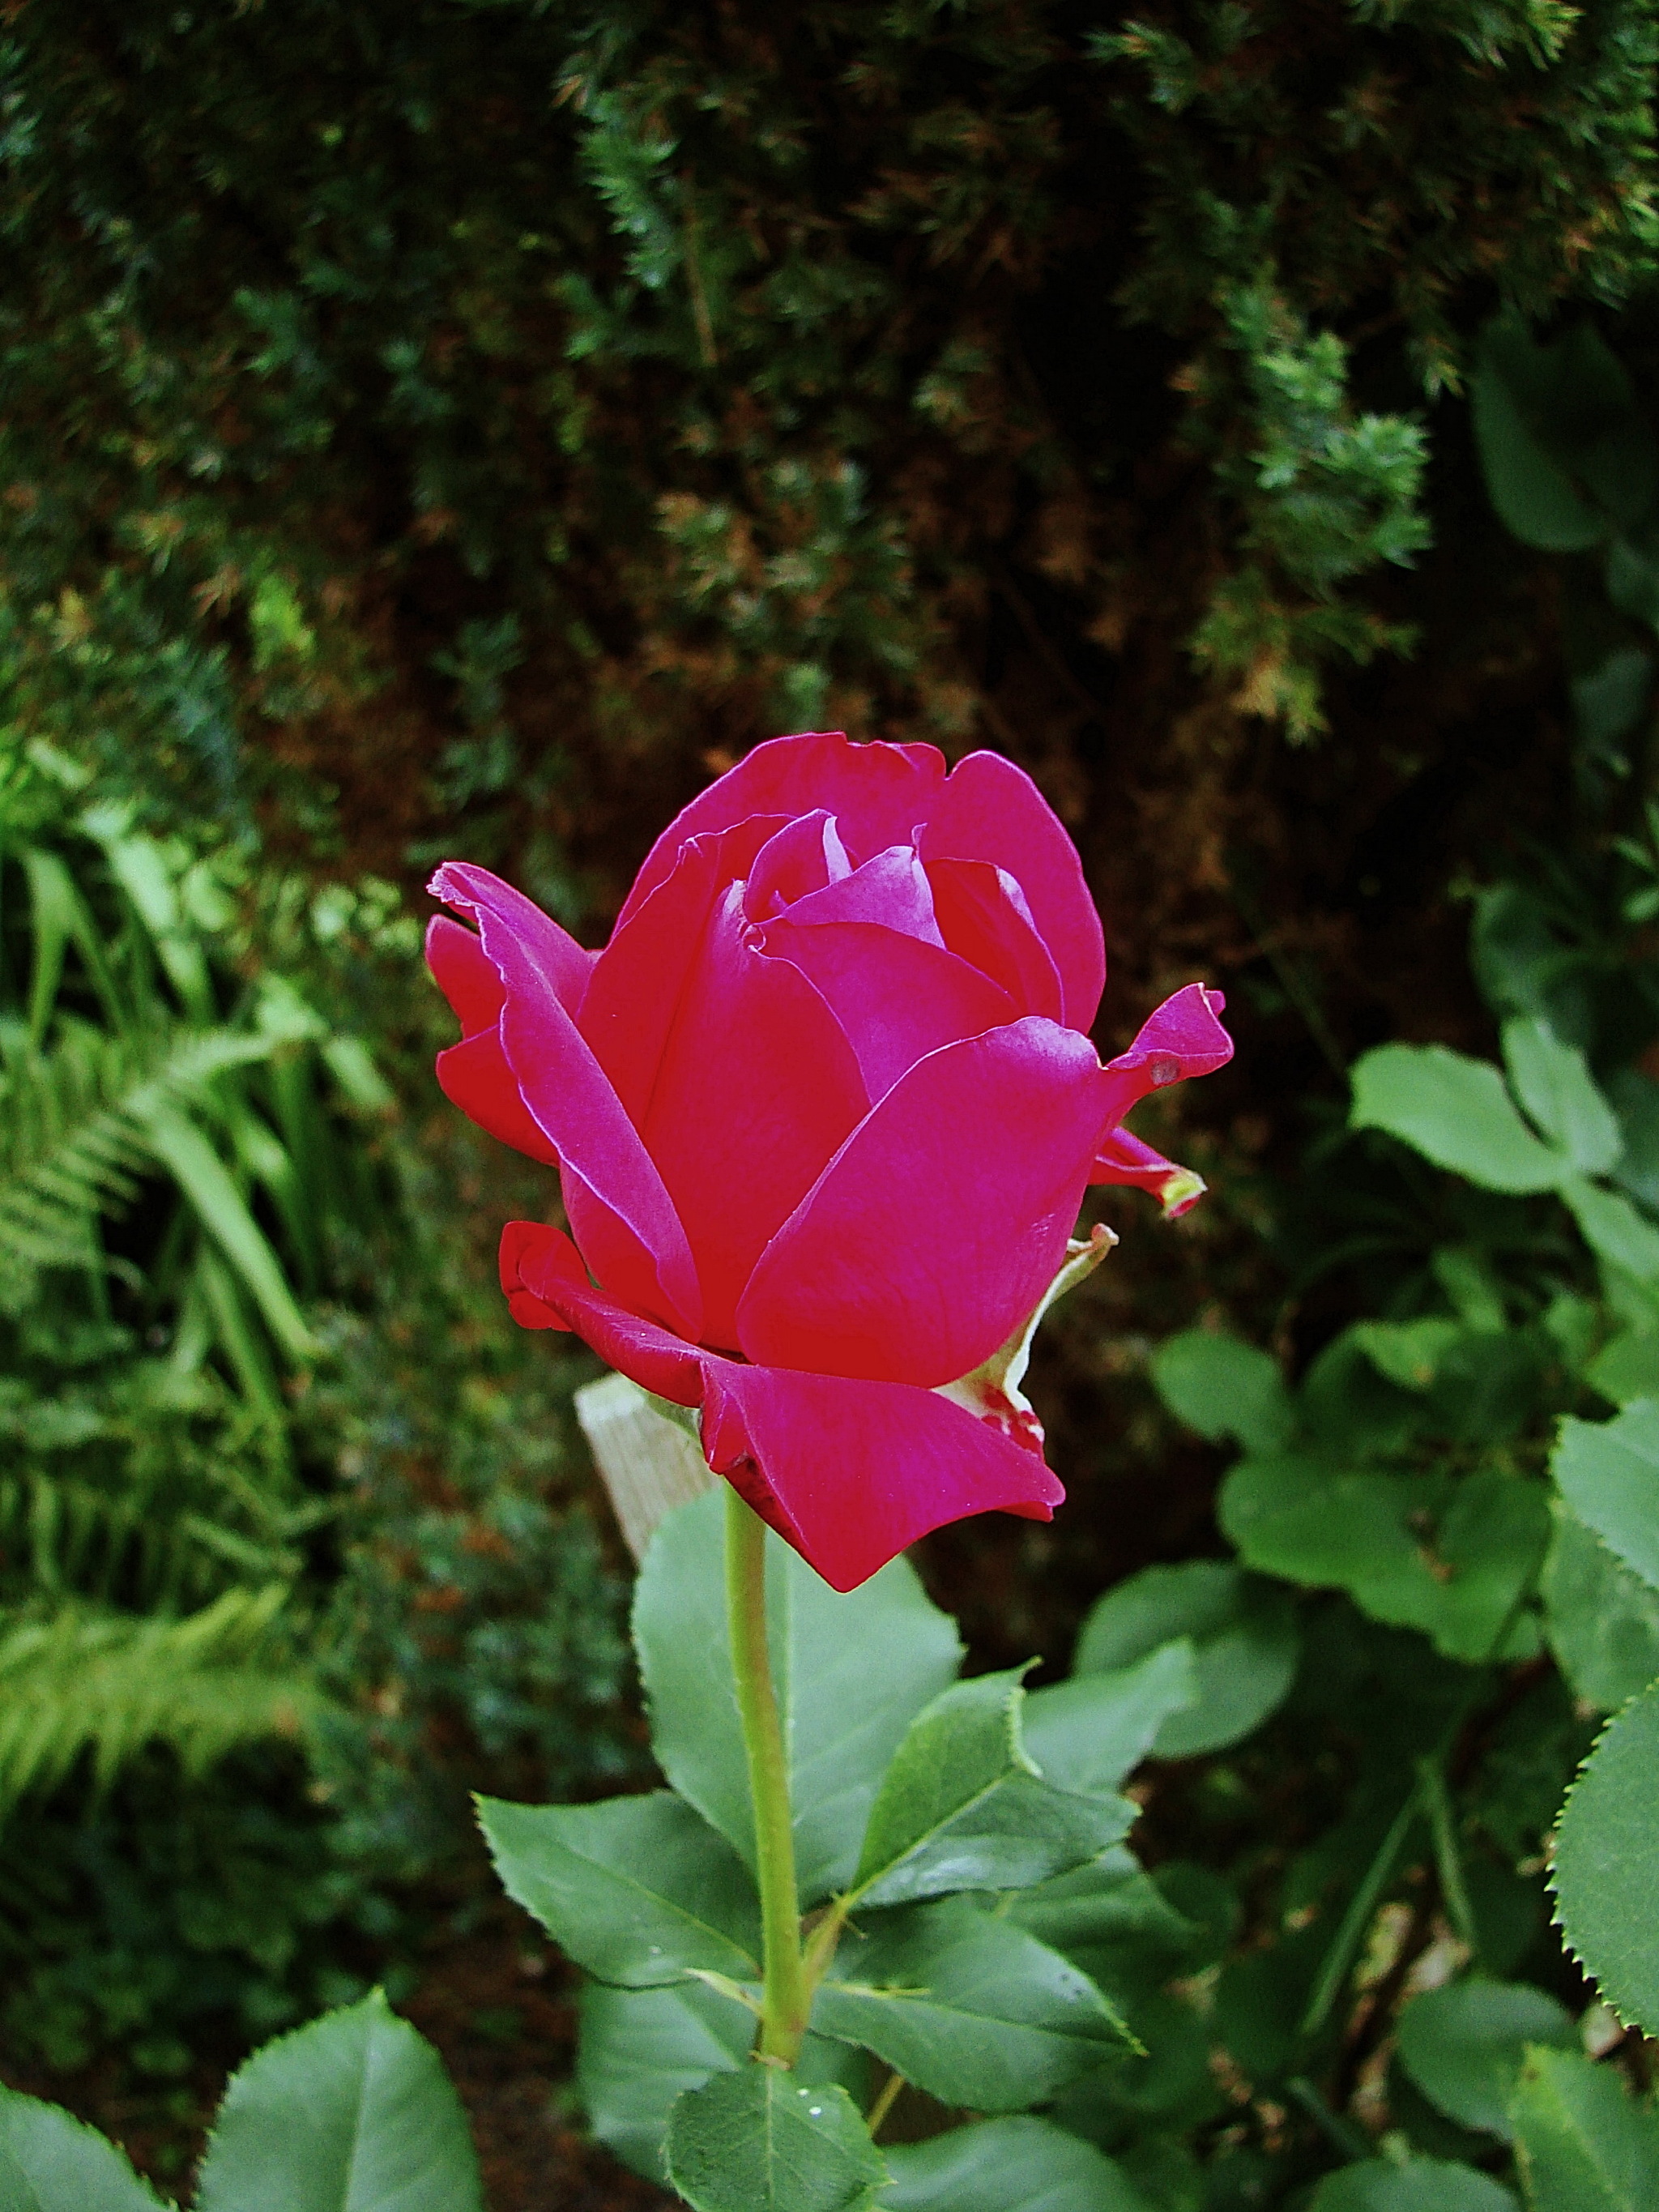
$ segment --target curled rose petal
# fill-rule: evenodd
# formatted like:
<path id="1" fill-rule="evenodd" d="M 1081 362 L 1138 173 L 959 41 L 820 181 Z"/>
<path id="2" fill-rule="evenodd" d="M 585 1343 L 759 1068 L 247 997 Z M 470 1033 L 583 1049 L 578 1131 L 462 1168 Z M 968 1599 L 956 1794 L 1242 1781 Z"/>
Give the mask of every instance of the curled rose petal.
<path id="1" fill-rule="evenodd" d="M 434 1068 L 444 1095 L 486 1133 L 544 1164 L 557 1168 L 558 1152 L 526 1109 L 501 1045 L 498 1032 L 492 1026 L 438 1054 Z"/>
<path id="2" fill-rule="evenodd" d="M 1036 929 L 1054 960 L 1063 985 L 1065 1023 L 1081 1031 L 1091 1027 L 1106 978 L 1103 933 L 1074 845 L 1028 775 L 998 755 L 982 752 L 966 757 L 953 770 L 922 832 L 919 848 L 925 862 L 956 858 L 993 862 L 1012 875 L 1023 890 Z"/>
<path id="3" fill-rule="evenodd" d="M 659 1174 L 560 995 L 559 984 L 574 972 L 544 933 L 526 927 L 520 909 L 528 903 L 485 869 L 447 863 L 432 879 L 434 894 L 477 921 L 483 948 L 503 985 L 501 1042 L 524 1105 L 560 1157 L 571 1222 L 599 1274 L 619 1297 L 673 1322 L 694 1340 L 702 1333 L 702 1297 L 689 1243 Z"/>
<path id="4" fill-rule="evenodd" d="M 1007 871 L 981 861 L 937 859 L 927 865 L 937 920 L 945 946 L 1008 992 L 1018 1014 L 1039 1014 L 1060 1022 L 1064 1018 L 1064 995 L 1058 969 L 1036 928 L 1019 884 Z"/>
<path id="5" fill-rule="evenodd" d="M 498 974 L 484 953 L 477 934 L 447 915 L 434 915 L 426 932 L 425 951 L 428 967 L 459 1022 L 465 1038 L 496 1026 L 505 994 Z"/>
<path id="6" fill-rule="evenodd" d="M 436 922 L 428 956 L 464 1031 L 438 1065 L 445 1091 L 484 1127 L 559 1168 L 571 1234 L 515 1223 L 502 1239 L 502 1288 L 523 1326 L 574 1329 L 624 1373 L 701 1413 L 708 1461 L 836 1587 L 850 1588 L 929 1527 L 992 1507 L 1046 1516 L 1060 1492 L 1042 1462 L 1041 1421 L 1019 1388 L 1028 1345 L 1045 1304 L 1110 1243 L 1067 1243 L 1090 1180 L 1133 1184 L 1181 1212 L 1203 1186 L 1119 1125 L 1146 1091 L 1219 1066 L 1231 1055 L 1218 996 L 1194 984 L 1158 1009 L 1129 1050 L 1103 1069 L 1086 1033 L 1105 974 L 1102 935 L 1071 841 L 1028 775 L 996 755 L 971 755 L 950 772 L 933 746 L 868 744 L 821 732 L 763 744 L 686 807 L 657 842 L 597 959 L 488 871 L 450 863 L 433 886 L 479 933 Z"/>
<path id="7" fill-rule="evenodd" d="M 1149 1091 L 1217 1070 L 1232 1058 L 1233 1042 L 1218 1018 L 1226 1005 L 1223 994 L 1195 983 L 1184 988 L 1161 1004 L 1144 1024 L 1129 1049 L 1107 1064 L 1105 1073 L 1109 1123 L 1115 1123 Z"/>
<path id="8" fill-rule="evenodd" d="M 1127 1130 L 1120 1127 L 1110 1132 L 1103 1143 L 1089 1176 L 1091 1185 L 1125 1184 L 1147 1191 L 1159 1199 L 1166 1218 L 1176 1218 L 1190 1210 L 1206 1188 L 1202 1178 L 1191 1170 L 1170 1161 Z"/>

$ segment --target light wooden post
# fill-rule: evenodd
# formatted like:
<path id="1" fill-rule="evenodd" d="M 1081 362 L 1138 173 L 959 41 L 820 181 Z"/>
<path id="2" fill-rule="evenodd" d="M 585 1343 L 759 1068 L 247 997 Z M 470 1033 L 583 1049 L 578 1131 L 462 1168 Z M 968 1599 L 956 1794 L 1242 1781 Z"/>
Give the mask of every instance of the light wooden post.
<path id="1" fill-rule="evenodd" d="M 709 1489 L 716 1480 L 690 1433 L 657 1410 L 646 1392 L 624 1376 L 614 1373 L 575 1392 L 574 1401 L 577 1417 L 605 1482 L 624 1538 L 636 1563 L 642 1558 L 653 1531 L 669 1510 Z"/>

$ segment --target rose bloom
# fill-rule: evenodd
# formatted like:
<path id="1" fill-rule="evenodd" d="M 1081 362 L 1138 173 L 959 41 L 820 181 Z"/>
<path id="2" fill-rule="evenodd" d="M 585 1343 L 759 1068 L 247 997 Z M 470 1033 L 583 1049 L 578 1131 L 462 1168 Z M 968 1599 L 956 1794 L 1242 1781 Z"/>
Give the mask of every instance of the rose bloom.
<path id="1" fill-rule="evenodd" d="M 500 1263 L 512 1313 L 525 1327 L 573 1330 L 618 1370 L 663 1399 L 699 1410 L 706 1458 L 836 1589 L 850 1589 L 923 1533 L 990 1508 L 1048 1520 L 1064 1492 L 1042 1459 L 1042 1431 L 1016 1389 L 1027 1328 L 1060 1267 L 1089 1182 L 1136 1183 L 1180 1212 L 1203 1186 L 1119 1126 L 1147 1091 L 1220 1066 L 1231 1054 L 1218 994 L 1194 983 L 1157 1010 L 1127 1052 L 1103 1066 L 1087 1035 L 1105 980 L 1103 935 L 1072 842 L 1028 776 L 998 755 L 974 753 L 949 772 L 936 750 L 809 733 L 763 743 L 692 802 L 653 845 L 602 952 L 589 953 L 523 895 L 479 866 L 446 862 L 430 889 L 477 929 L 434 918 L 427 957 L 465 1032 L 436 1063 L 446 1095 L 487 1131 L 558 1170 L 570 1233 L 540 1223 L 507 1224 Z"/>

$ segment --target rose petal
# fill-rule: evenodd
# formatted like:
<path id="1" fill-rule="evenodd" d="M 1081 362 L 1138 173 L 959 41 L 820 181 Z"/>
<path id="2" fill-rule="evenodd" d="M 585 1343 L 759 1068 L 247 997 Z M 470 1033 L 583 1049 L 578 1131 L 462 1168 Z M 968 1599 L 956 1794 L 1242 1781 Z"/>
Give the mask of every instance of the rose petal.
<path id="1" fill-rule="evenodd" d="M 469 1039 L 481 1030 L 495 1028 L 504 995 L 502 986 L 476 933 L 446 915 L 434 915 L 428 923 L 424 944 L 428 967 Z"/>
<path id="2" fill-rule="evenodd" d="M 732 884 L 722 909 L 709 920 L 681 998 L 678 1019 L 659 1066 L 641 1133 L 686 1229 L 704 1294 L 703 1341 L 735 1349 L 737 1306 L 762 1252 L 869 1109 L 869 1101 L 853 1048 L 823 998 L 798 969 L 764 956 L 741 911 L 740 886 Z"/>
<path id="3" fill-rule="evenodd" d="M 825 1000 L 853 1048 L 870 1101 L 878 1101 L 917 1060 L 945 1045 L 1012 1023 L 1019 1012 L 1006 991 L 954 954 L 889 928 L 856 922 L 797 927 L 795 911 L 765 928 L 765 951 L 799 969 Z"/>
<path id="4" fill-rule="evenodd" d="M 832 817 L 821 809 L 787 823 L 763 845 L 749 870 L 744 907 L 747 918 L 757 922 L 767 921 L 801 899 L 848 875 L 852 867 Z"/>
<path id="5" fill-rule="evenodd" d="M 610 1364 L 659 1396 L 684 1406 L 698 1406 L 703 1392 L 702 1365 L 708 1356 L 592 1286 L 576 1248 L 562 1231 L 548 1224 L 514 1221 L 503 1229 L 499 1256 L 500 1278 L 515 1321 L 526 1328 L 574 1330 Z"/>
<path id="6" fill-rule="evenodd" d="M 1039 1457 L 994 1427 L 931 1391 L 891 1382 L 859 1381 L 709 1359 L 702 1423 L 705 1456 L 835 1589 L 850 1591 L 928 1531 L 969 1515 L 996 1510 L 1048 1521 L 1064 1489 Z"/>
<path id="7" fill-rule="evenodd" d="M 497 1030 L 492 1025 L 437 1054 L 434 1071 L 446 1097 L 486 1133 L 549 1166 L 558 1167 L 558 1152 L 526 1108 L 516 1081 L 503 1054 Z"/>
<path id="8" fill-rule="evenodd" d="M 844 846 L 855 861 L 909 838 L 915 825 L 926 819 L 945 783 L 945 761 L 936 749 L 927 744 L 856 744 L 839 732 L 790 735 L 763 743 L 689 804 L 653 846 L 618 917 L 624 922 L 672 870 L 681 848 L 693 836 L 722 830 L 756 813 L 797 817 L 823 809 L 836 817 Z"/>
<path id="9" fill-rule="evenodd" d="M 1063 1020 L 1072 1027 L 1085 1030 L 1094 1019 L 1106 975 L 1103 929 L 1072 841 L 1028 775 L 1000 756 L 983 751 L 968 756 L 953 769 L 928 817 L 919 846 L 925 862 L 954 858 L 987 861 L 1011 872 L 1024 892 L 1037 931 L 1054 961 L 1064 990 Z"/>
<path id="10" fill-rule="evenodd" d="M 464 910 L 471 911 L 441 885 L 445 878 L 465 893 L 467 884 L 488 884 L 493 908 L 501 921 L 514 930 L 553 988 L 561 1004 L 573 1014 L 579 1009 L 598 956 L 582 947 L 527 896 L 482 867 L 461 862 L 442 863 L 428 884 L 429 894 Z"/>
<path id="11" fill-rule="evenodd" d="M 1064 1016 L 1064 995 L 1059 972 L 1035 927 L 1023 891 L 1009 872 L 987 862 L 960 860 L 933 860 L 927 866 L 939 927 L 946 948 L 979 969 L 1010 994 L 1018 1014 L 1039 1014 L 1060 1022 Z"/>
<path id="12" fill-rule="evenodd" d="M 744 877 L 757 857 L 792 825 L 785 817 L 752 817 L 731 830 L 689 839 L 657 888 L 616 930 L 597 961 L 580 1012 L 580 1027 L 635 1127 L 643 1130 L 665 1050 L 680 1018 L 681 1000 L 708 924 L 732 880 Z"/>
<path id="13" fill-rule="evenodd" d="M 1231 1060 L 1235 1047 L 1218 1018 L 1226 1004 L 1224 994 L 1196 983 L 1186 987 L 1160 1005 L 1145 1024 L 1128 1050 L 1106 1065 L 1109 1125 L 1117 1123 L 1138 1100 L 1152 1091 L 1214 1071 Z"/>
<path id="14" fill-rule="evenodd" d="M 524 1104 L 560 1157 L 567 1208 L 581 1249 L 600 1279 L 629 1304 L 660 1316 L 694 1340 L 702 1332 L 702 1300 L 690 1246 L 662 1178 L 560 994 L 557 940 L 564 936 L 528 902 L 483 868 L 448 862 L 433 878 L 433 892 L 478 922 L 483 951 L 497 971 L 506 995 L 499 1023 L 501 1045 Z M 526 921 L 526 910 L 546 927 Z M 574 970 L 564 963 L 567 983 Z"/>
<path id="15" fill-rule="evenodd" d="M 838 880 L 796 902 L 787 911 L 787 920 L 799 927 L 849 923 L 876 924 L 943 950 L 945 945 L 935 918 L 931 885 L 913 848 L 908 843 L 884 850 Z"/>
<path id="16" fill-rule="evenodd" d="M 928 1530 L 968 1515 L 996 1509 L 1048 1520 L 1064 1492 L 1039 1456 L 991 1424 L 926 1389 L 744 1365 L 684 1345 L 592 1288 L 568 1237 L 544 1224 L 511 1223 L 502 1236 L 501 1276 L 515 1317 L 528 1328 L 572 1328 L 605 1359 L 646 1389 L 681 1405 L 702 1404 L 704 1455 L 835 1589 L 850 1590 Z"/>
<path id="17" fill-rule="evenodd" d="M 1031 1311 L 1059 1267 L 1107 1118 L 1100 1065 L 1086 1037 L 1037 1017 L 933 1052 L 906 1073 L 854 1132 L 763 1255 L 738 1310 L 738 1342 L 755 1363 L 932 1386 L 955 1380 L 985 1361 Z"/>
<path id="18" fill-rule="evenodd" d="M 1176 1218 L 1188 1212 L 1207 1188 L 1196 1172 L 1170 1161 L 1127 1130 L 1119 1127 L 1106 1136 L 1088 1178 L 1091 1185 L 1127 1185 L 1149 1191 L 1159 1199 L 1166 1218 Z"/>

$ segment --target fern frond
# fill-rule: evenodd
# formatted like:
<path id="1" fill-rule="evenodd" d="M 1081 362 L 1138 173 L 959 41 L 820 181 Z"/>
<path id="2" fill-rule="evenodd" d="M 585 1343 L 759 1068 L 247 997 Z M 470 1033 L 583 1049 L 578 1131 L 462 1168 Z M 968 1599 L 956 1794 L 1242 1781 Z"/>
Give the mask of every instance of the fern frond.
<path id="1" fill-rule="evenodd" d="M 277 1662 L 272 1628 L 288 1593 L 278 1584 L 260 1590 L 232 1589 L 198 1613 L 177 1620 L 152 1620 L 70 1606 L 48 1618 L 19 1620 L 0 1634 L 0 1818 L 27 1791 L 52 1788 L 88 1752 L 101 1784 L 150 1741 L 169 1744 L 187 1770 L 198 1772 L 239 1743 L 302 1734 L 320 1703 L 307 1675 Z"/>
<path id="2" fill-rule="evenodd" d="M 152 1120 L 162 1109 L 207 1104 L 213 1079 L 223 1071 L 269 1055 L 267 1040 L 216 1030 L 164 1029 L 139 1036 L 111 1035 L 80 1023 L 63 1023 L 51 1050 L 15 1049 L 0 1072 L 0 1310 L 21 1311 L 46 1268 L 104 1267 L 95 1225 L 100 1218 L 116 1216 L 130 1203 L 153 1156 Z"/>

